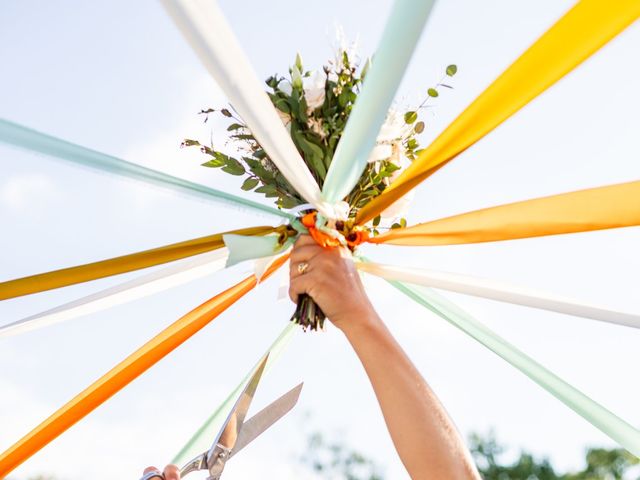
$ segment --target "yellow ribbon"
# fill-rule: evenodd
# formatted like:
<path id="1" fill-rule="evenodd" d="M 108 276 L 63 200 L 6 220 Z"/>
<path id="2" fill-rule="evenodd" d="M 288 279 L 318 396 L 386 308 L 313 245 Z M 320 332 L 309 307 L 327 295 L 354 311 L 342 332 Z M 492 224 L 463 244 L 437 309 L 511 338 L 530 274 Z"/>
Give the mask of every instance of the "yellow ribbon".
<path id="1" fill-rule="evenodd" d="M 128 255 L 25 277 L 0 283 L 0 300 L 8 299 L 98 279 L 166 263 L 202 253 L 215 250 L 224 246 L 223 235 L 229 233 L 245 235 L 264 235 L 281 230 L 285 227 L 258 226 L 198 238 Z"/>
<path id="2" fill-rule="evenodd" d="M 640 1 L 636 0 L 581 0 L 509 67 L 427 148 L 417 158 L 380 196 L 374 199 L 359 212 L 356 222 L 361 224 L 373 218 L 451 160 L 476 142 L 591 55 L 640 16 Z"/>
<path id="3" fill-rule="evenodd" d="M 589 189 L 523 201 L 470 212 L 401 229 L 393 229 L 384 234 L 368 239 L 372 243 L 377 243 L 418 246 L 463 244 L 496 241 L 624 227 L 640 225 L 640 181 Z"/>

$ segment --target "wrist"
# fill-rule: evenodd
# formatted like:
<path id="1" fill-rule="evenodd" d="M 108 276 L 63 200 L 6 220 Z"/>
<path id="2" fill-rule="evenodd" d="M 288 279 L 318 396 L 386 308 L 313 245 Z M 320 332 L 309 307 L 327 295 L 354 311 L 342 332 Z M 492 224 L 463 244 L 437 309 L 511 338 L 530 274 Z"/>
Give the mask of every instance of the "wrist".
<path id="1" fill-rule="evenodd" d="M 375 330 L 379 327 L 383 325 L 380 318 L 372 306 L 368 303 L 359 307 L 346 312 L 341 313 L 339 317 L 335 319 L 333 323 L 349 338 L 359 336 Z"/>

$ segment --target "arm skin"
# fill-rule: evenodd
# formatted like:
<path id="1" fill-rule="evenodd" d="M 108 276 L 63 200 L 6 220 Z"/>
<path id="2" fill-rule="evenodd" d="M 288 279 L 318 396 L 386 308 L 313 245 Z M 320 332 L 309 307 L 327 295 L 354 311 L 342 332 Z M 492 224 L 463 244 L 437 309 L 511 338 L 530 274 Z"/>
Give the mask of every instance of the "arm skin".
<path id="1" fill-rule="evenodd" d="M 296 243 L 291 256 L 291 277 L 290 296 L 295 302 L 301 293 L 308 293 L 320 306 L 334 325 L 344 333 L 360 360 L 371 382 L 395 447 L 412 480 L 436 480 L 480 479 L 471 457 L 453 423 L 439 400 L 376 313 L 368 298 L 349 254 L 338 249 L 323 249 L 307 236 L 302 236 Z M 302 261 L 310 264 L 304 274 L 300 274 L 297 267 Z"/>

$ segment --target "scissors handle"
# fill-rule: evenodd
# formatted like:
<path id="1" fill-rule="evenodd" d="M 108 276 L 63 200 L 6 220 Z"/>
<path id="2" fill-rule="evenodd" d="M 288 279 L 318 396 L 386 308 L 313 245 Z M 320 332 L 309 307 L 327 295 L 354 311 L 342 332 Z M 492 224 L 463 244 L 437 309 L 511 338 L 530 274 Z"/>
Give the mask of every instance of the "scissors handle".
<path id="1" fill-rule="evenodd" d="M 180 470 L 180 477 L 183 478 L 188 474 L 195 471 L 208 470 L 207 459 L 207 452 L 205 452 L 200 455 L 196 457 L 183 466 Z"/>

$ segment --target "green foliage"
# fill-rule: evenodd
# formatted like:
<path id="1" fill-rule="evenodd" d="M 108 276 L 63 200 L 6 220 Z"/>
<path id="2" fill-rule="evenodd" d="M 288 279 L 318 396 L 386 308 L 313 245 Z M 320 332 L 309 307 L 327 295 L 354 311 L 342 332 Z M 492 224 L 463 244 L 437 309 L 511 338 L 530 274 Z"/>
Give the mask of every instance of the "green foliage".
<path id="1" fill-rule="evenodd" d="M 582 471 L 560 473 L 555 470 L 547 458 L 537 458 L 525 451 L 521 451 L 518 458 L 511 463 L 506 464 L 501 462 L 501 458 L 505 452 L 505 448 L 498 444 L 493 434 L 491 434 L 485 438 L 473 434 L 470 439 L 471 451 L 477 466 L 484 480 L 607 480 L 640 479 L 640 476 L 632 475 L 631 469 L 640 463 L 638 459 L 623 449 L 613 449 L 591 448 L 586 453 L 586 466 Z"/>
<path id="2" fill-rule="evenodd" d="M 329 480 L 384 480 L 380 468 L 372 461 L 359 452 L 348 447 L 342 442 L 329 442 L 318 432 L 309 437 L 306 452 L 300 460 L 322 478 Z"/>
<path id="3" fill-rule="evenodd" d="M 470 449 L 483 480 L 639 480 L 638 467 L 640 460 L 623 449 L 613 449 L 591 448 L 586 452 L 585 467 L 577 472 L 558 472 L 547 458 L 537 458 L 529 452 L 521 451 L 516 459 L 508 463 L 502 460 L 507 450 L 497 442 L 494 435 L 491 433 L 485 437 L 474 434 L 470 436 Z M 360 453 L 353 450 L 343 442 L 328 442 L 319 432 L 309 436 L 306 454 L 302 457 L 301 461 L 325 480 L 383 480 L 380 467 Z"/>
<path id="4" fill-rule="evenodd" d="M 312 77 L 312 72 L 304 70 L 302 58 L 297 54 L 294 63 L 289 69 L 289 79 L 275 74 L 266 79 L 267 94 L 289 130 L 293 142 L 316 181 L 322 187 L 336 149 L 361 88 L 364 76 L 370 67 L 372 61 L 368 60 L 360 71 L 344 51 L 339 62 L 331 62 L 325 69 L 324 91 L 314 93 L 323 93 L 320 104 L 312 98 L 307 99 L 308 92 L 305 88 L 306 79 Z M 185 147 L 198 147 L 209 158 L 202 165 L 209 168 L 218 168 L 232 175 L 245 178 L 241 188 L 246 191 L 252 191 L 274 199 L 279 208 L 292 208 L 306 202 L 280 173 L 272 161 L 261 147 L 246 124 L 231 109 L 223 108 L 218 110 L 210 108 L 200 112 L 207 122 L 209 114 L 218 113 L 232 122 L 226 127 L 230 140 L 229 144 L 242 153 L 239 159 L 229 156 L 213 146 L 202 145 L 198 140 L 185 139 L 181 145 Z M 407 125 L 413 125 L 395 141 L 398 145 L 392 158 L 382 159 L 366 167 L 357 185 L 344 200 L 352 207 L 350 214 L 353 218 L 360 209 L 375 197 L 381 194 L 390 183 L 393 172 L 399 168 L 399 155 L 403 155 L 412 160 L 416 158 L 419 146 L 416 136 L 425 130 L 425 122 L 419 120 L 419 110 L 424 107 L 426 100 L 419 108 L 404 113 L 404 119 Z M 439 96 L 436 88 L 429 88 L 427 99 Z M 447 75 L 454 75 L 457 67 L 450 64 L 447 68 Z M 375 225 L 371 233 L 378 234 Z M 313 108 L 309 108 L 309 101 L 313 102 Z"/>
<path id="5" fill-rule="evenodd" d="M 446 68 L 446 75 L 449 76 L 453 77 L 457 72 L 457 66 L 454 64 L 450 65 Z"/>

